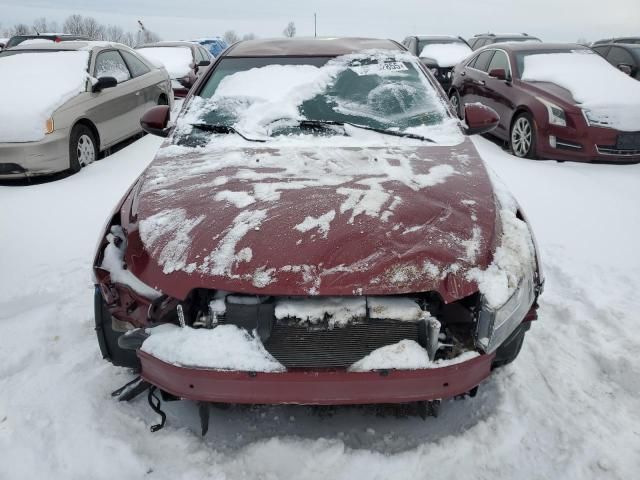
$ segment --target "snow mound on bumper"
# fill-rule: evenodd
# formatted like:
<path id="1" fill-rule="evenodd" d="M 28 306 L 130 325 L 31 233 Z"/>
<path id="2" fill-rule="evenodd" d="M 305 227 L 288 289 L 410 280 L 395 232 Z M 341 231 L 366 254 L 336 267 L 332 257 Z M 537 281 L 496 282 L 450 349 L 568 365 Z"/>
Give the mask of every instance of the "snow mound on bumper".
<path id="1" fill-rule="evenodd" d="M 285 371 L 285 367 L 272 357 L 265 349 L 259 339 L 253 337 L 246 331 L 234 325 L 221 325 L 211 330 L 205 329 L 181 328 L 177 326 L 168 324 L 150 329 L 151 335 L 143 344 L 141 350 L 165 362 L 178 366 L 222 370 L 265 372 L 278 372 Z"/>

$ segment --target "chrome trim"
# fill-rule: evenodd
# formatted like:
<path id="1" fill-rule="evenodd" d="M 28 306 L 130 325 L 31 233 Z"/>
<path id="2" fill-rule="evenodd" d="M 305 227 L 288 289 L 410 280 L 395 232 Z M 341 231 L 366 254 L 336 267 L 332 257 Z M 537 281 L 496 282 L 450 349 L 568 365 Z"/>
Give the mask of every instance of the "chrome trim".
<path id="1" fill-rule="evenodd" d="M 582 145 L 566 143 L 561 141 L 558 141 L 556 136 L 556 146 L 561 146 L 578 150 L 582 150 L 583 146 Z"/>
<path id="2" fill-rule="evenodd" d="M 603 155 L 618 156 L 640 156 L 640 149 L 632 150 L 620 150 L 615 148 L 603 146 L 596 145 L 596 148 L 599 154 Z"/>

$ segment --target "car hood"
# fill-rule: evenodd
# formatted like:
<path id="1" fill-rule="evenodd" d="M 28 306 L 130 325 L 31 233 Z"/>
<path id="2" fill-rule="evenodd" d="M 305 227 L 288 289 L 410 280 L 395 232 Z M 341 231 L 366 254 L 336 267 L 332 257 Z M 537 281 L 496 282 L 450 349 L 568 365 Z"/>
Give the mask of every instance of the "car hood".
<path id="1" fill-rule="evenodd" d="M 122 208 L 123 225 L 129 236 L 125 261 L 132 272 L 149 285 L 173 297 L 184 299 L 194 287 L 267 295 L 378 295 L 438 291 L 447 303 L 477 292 L 477 285 L 465 275 L 472 268 L 486 268 L 492 259 L 496 230 L 496 208 L 491 182 L 473 144 L 467 139 L 455 147 L 432 146 L 361 148 L 222 148 L 196 152 L 173 146 L 164 148 L 143 174 Z"/>

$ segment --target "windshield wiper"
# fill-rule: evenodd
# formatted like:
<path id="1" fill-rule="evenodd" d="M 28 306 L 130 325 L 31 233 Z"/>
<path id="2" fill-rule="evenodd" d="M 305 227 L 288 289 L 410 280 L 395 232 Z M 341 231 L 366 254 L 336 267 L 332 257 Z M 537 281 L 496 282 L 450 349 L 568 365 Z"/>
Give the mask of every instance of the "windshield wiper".
<path id="1" fill-rule="evenodd" d="M 197 129 L 209 132 L 223 134 L 236 134 L 242 138 L 247 141 L 264 143 L 267 140 L 263 139 L 256 139 L 247 137 L 231 126 L 219 124 L 194 123 L 190 125 Z"/>
<path id="2" fill-rule="evenodd" d="M 311 128 L 332 125 L 341 126 L 348 125 L 357 128 L 372 131 L 383 134 L 400 137 L 415 139 L 437 144 L 433 139 L 419 135 L 410 133 L 373 127 L 347 122 L 328 120 L 301 120 L 298 125 L 303 128 Z"/>

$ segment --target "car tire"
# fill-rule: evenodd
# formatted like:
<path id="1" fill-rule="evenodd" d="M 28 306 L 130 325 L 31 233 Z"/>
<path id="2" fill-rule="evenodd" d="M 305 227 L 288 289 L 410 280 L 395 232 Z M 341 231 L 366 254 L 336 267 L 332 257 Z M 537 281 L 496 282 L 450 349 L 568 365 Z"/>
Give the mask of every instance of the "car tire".
<path id="1" fill-rule="evenodd" d="M 458 118 L 463 120 L 464 118 L 461 106 L 461 99 L 459 93 L 455 90 L 451 93 L 450 98 L 450 102 L 454 109 L 458 117 Z"/>
<path id="2" fill-rule="evenodd" d="M 512 122 L 509 137 L 509 144 L 511 152 L 517 157 L 522 158 L 536 159 L 536 146 L 537 138 L 536 125 L 534 119 L 529 113 L 525 112 L 518 115 Z"/>
<path id="3" fill-rule="evenodd" d="M 95 329 L 97 336 L 98 342 L 103 358 L 109 361 L 115 366 L 131 368 L 137 371 L 140 370 L 140 362 L 135 351 L 122 349 L 118 344 L 118 338 L 125 333 L 113 330 L 113 318 L 108 309 L 98 288 L 96 288 L 94 296 Z"/>
<path id="4" fill-rule="evenodd" d="M 69 144 L 69 150 L 70 170 L 73 174 L 79 172 L 81 168 L 96 160 L 98 156 L 98 149 L 96 139 L 92 130 L 87 126 L 83 124 L 78 124 L 73 127 L 71 132 Z"/>
<path id="5" fill-rule="evenodd" d="M 516 359 L 521 350 L 524 340 L 526 332 L 530 328 L 530 323 L 523 323 L 500 345 L 496 351 L 496 355 L 492 364 L 492 369 L 498 368 L 511 363 Z"/>

